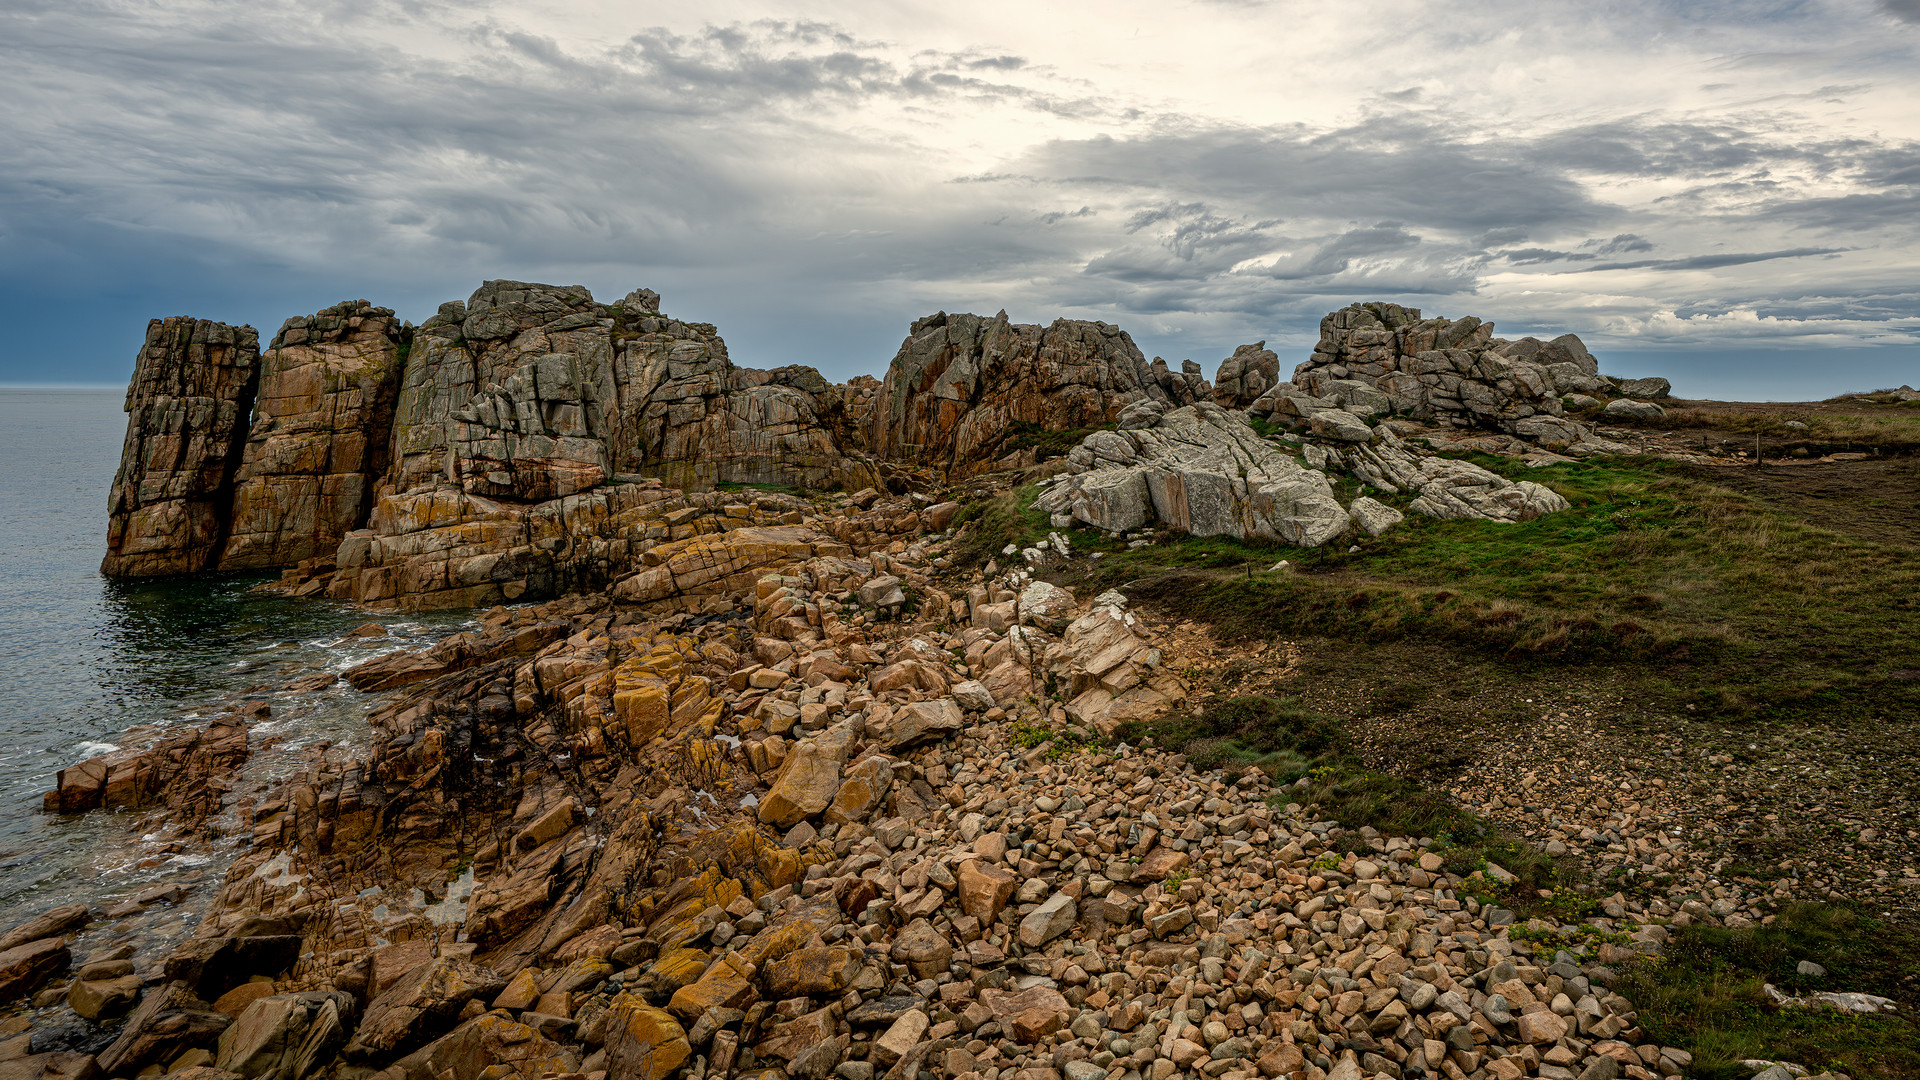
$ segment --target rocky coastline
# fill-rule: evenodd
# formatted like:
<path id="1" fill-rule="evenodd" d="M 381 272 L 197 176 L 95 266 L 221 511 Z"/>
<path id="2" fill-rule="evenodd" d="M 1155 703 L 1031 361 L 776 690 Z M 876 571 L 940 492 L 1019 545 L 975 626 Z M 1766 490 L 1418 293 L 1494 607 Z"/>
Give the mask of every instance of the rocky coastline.
<path id="1" fill-rule="evenodd" d="M 72 765 L 45 797 L 48 814 L 119 810 L 182 838 L 239 845 L 191 940 L 161 956 L 128 942 L 76 957 L 67 938 L 103 914 L 78 905 L 40 914 L 0 940 L 0 1079 L 541 1080 L 1358 1080 L 1687 1077 L 1692 1056 L 1650 1038 L 1614 984 L 1680 927 L 1758 919 L 1757 896 L 1706 903 L 1607 897 L 1586 921 L 1520 920 L 1497 899 L 1513 877 L 1500 867 L 1449 868 L 1440 838 L 1384 835 L 1319 818 L 1259 770 L 1211 771 L 1115 733 L 1198 705 L 1183 644 L 1118 590 L 1084 597 L 1039 575 L 1075 555 L 1072 530 L 1260 538 L 1313 547 L 1391 530 L 1402 513 L 1355 490 L 1414 495 L 1408 513 L 1512 523 L 1565 509 L 1560 495 L 1435 452 L 1476 448 L 1547 461 L 1617 449 L 1568 411 L 1573 396 L 1620 397 L 1577 338 L 1498 340 L 1488 324 L 1371 303 L 1329 314 L 1316 352 L 1285 381 L 1264 342 L 1237 349 L 1211 381 L 1148 359 L 1118 327 L 1063 319 L 1044 327 L 945 312 L 916 321 L 884 377 L 831 385 L 810 368 L 736 369 L 715 327 L 669 319 L 648 289 L 602 305 L 584 289 L 494 281 L 415 328 L 361 300 L 288 321 L 262 352 L 252 329 L 181 318 L 154 321 L 138 360 L 103 572 L 122 577 L 279 569 L 273 589 L 390 612 L 475 609 L 475 628 L 243 698 L 204 727 Z M 367 696 L 365 746 L 314 746 L 264 791 L 234 782 L 277 698 L 336 685 Z M 1033 481 L 1054 535 L 979 565 L 960 556 L 971 504 Z M 1656 832 L 1627 849 L 1681 865 L 1689 846 Z M 1064 454 L 1044 459 L 1030 432 L 1073 432 Z"/>

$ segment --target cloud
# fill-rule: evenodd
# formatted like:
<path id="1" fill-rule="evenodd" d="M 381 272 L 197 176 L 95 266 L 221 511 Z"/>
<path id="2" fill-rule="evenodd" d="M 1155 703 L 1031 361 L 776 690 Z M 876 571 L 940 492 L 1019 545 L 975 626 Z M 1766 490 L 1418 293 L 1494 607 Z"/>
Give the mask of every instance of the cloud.
<path id="1" fill-rule="evenodd" d="M 24 330 L 0 345 L 0 373 L 75 351 L 71 336 L 114 325 L 110 365 L 124 365 L 147 315 L 187 309 L 266 324 L 350 295 L 391 302 L 416 319 L 490 275 L 581 282 L 614 296 L 642 283 L 663 291 L 670 311 L 717 322 L 744 363 L 813 362 L 837 377 L 879 368 L 911 316 L 938 308 L 1106 318 L 1166 351 L 1203 355 L 1241 340 L 1310 341 L 1321 313 L 1358 298 L 1414 299 L 1431 310 L 1634 344 L 1659 332 L 1710 345 L 1695 319 L 1753 311 L 1741 335 L 1883 342 L 1920 309 L 1920 122 L 1892 104 L 1920 91 L 1913 36 L 1846 23 L 1836 0 L 1776 5 L 1752 19 L 1739 6 L 1654 3 L 1546 12 L 1508 0 L 1433 9 L 1433 34 L 1407 36 L 1396 21 L 1291 4 L 1194 4 L 1171 20 L 1159 8 L 900 4 L 834 20 L 777 18 L 765 0 L 738 0 L 713 22 L 700 10 L 582 6 L 563 17 L 523 1 L 271 0 L 237 9 L 207 0 L 24 0 L 1 9 L 0 316 Z M 1519 13 L 1530 19 L 1526 49 L 1511 38 Z"/>
<path id="2" fill-rule="evenodd" d="M 1683 258 L 1644 260 L 1607 263 L 1580 267 L 1571 272 L 1590 272 L 1643 269 L 1672 270 L 1703 270 L 1737 266 L 1780 259 L 1837 254 L 1847 249 L 1837 248 L 1801 248 L 1778 251 L 1757 253 L 1732 253 L 1692 256 Z"/>
<path id="3" fill-rule="evenodd" d="M 1920 24 L 1920 0 L 1881 0 L 1882 9 L 1897 19 L 1911 23 Z"/>

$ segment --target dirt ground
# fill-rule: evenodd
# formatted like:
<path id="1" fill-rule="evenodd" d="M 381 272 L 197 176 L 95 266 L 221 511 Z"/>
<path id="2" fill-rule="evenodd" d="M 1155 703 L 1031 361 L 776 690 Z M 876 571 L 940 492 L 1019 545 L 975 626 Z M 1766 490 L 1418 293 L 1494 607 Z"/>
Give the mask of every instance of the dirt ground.
<path id="1" fill-rule="evenodd" d="M 1864 539 L 1897 544 L 1920 545 L 1920 457 L 1903 456 L 1806 464 L 1727 465 L 1708 467 L 1702 475 L 1711 481 L 1761 499 L 1776 510 Z"/>

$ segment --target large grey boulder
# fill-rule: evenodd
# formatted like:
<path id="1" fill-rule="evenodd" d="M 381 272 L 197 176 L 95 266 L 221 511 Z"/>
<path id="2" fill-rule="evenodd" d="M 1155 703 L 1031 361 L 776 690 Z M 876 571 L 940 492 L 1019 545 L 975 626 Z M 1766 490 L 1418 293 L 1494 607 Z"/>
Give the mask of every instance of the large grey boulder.
<path id="1" fill-rule="evenodd" d="M 1353 500 L 1349 507 L 1349 513 L 1355 526 L 1370 536 L 1377 537 L 1405 519 L 1400 511 L 1371 498 L 1362 496 Z"/>
<path id="2" fill-rule="evenodd" d="M 1554 491 L 1531 481 L 1512 481 L 1469 462 L 1430 456 L 1424 457 L 1412 453 L 1401 439 L 1388 433 L 1376 444 L 1353 447 L 1341 452 L 1341 462 L 1359 479 L 1388 493 L 1417 492 L 1408 510 L 1442 519 L 1482 519 L 1509 522 L 1523 521 L 1569 508 L 1570 504 Z"/>
<path id="3" fill-rule="evenodd" d="M 1191 534 L 1274 539 L 1314 547 L 1338 535 L 1346 527 L 1346 512 L 1333 498 L 1329 480 L 1257 435 L 1243 414 L 1204 402 L 1161 413 L 1149 425 L 1091 435 L 1068 455 L 1068 466 L 1076 472 L 1060 477 L 1033 507 L 1106 531 L 1126 531 L 1151 521 Z M 1144 411 L 1129 419 L 1144 422 Z"/>
<path id="4" fill-rule="evenodd" d="M 1667 379 L 1659 377 L 1644 378 L 1615 380 L 1614 385 L 1616 392 L 1628 398 L 1657 399 L 1670 397 L 1671 385 Z"/>
<path id="5" fill-rule="evenodd" d="M 1666 415 L 1665 410 L 1656 403 L 1620 398 L 1607 403 L 1603 411 L 1605 415 L 1636 420 L 1649 421 L 1664 419 Z"/>

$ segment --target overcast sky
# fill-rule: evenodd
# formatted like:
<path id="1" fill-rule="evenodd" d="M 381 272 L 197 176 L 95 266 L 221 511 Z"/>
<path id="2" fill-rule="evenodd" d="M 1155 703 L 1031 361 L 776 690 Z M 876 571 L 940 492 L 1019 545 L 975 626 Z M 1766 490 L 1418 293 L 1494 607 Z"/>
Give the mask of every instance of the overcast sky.
<path id="1" fill-rule="evenodd" d="M 1579 333 L 1613 373 L 1669 375 L 1680 393 L 1791 399 L 1920 380 L 1920 0 L 1341 3 L 1241 0 L 708 3 L 382 0 L 4 0 L 0 14 L 0 382 L 123 382 L 148 317 L 181 313 L 255 324 L 267 338 L 285 317 L 362 296 L 418 321 L 490 276 L 584 284 L 609 301 L 642 284 L 660 291 L 668 313 L 718 324 L 739 364 L 812 363 L 833 379 L 883 370 L 913 317 L 939 309 L 1107 319 L 1129 329 L 1148 353 L 1215 366 L 1237 343 L 1265 338 L 1289 366 L 1305 357 L 1326 310 L 1371 298 L 1495 320 L 1502 335 Z"/>

